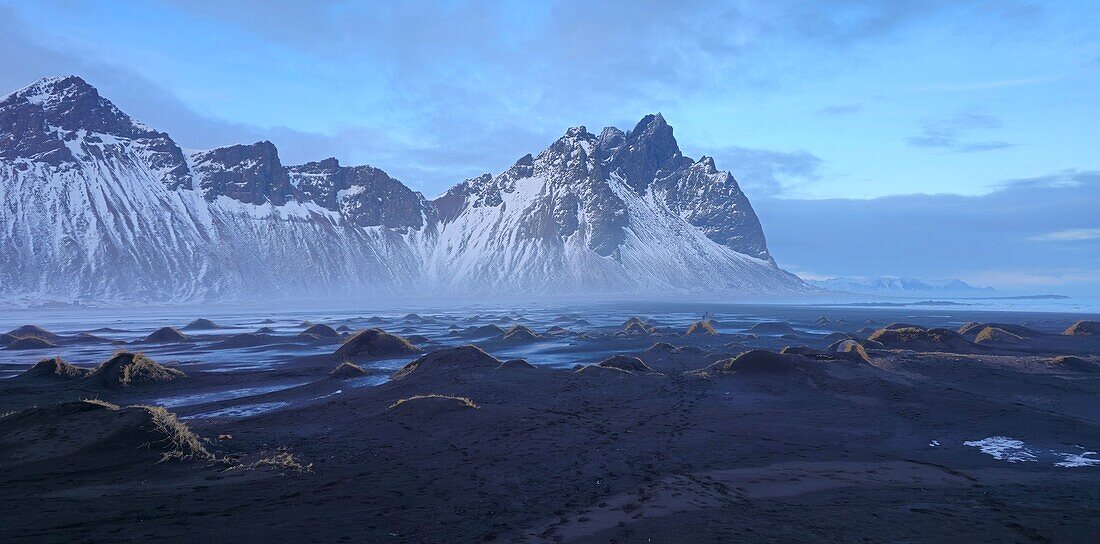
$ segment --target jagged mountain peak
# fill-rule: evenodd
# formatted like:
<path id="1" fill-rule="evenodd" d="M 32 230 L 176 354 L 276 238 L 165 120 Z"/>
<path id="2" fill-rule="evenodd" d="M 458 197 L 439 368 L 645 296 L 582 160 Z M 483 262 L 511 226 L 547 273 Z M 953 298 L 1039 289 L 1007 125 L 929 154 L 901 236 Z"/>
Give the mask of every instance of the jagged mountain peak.
<path id="1" fill-rule="evenodd" d="M 603 158 L 609 172 L 615 174 L 639 194 L 644 194 L 648 186 L 655 180 L 664 177 L 691 162 L 682 155 L 671 127 L 660 113 L 647 115 L 638 122 L 634 129 L 624 135 L 622 142 L 613 149 L 609 149 L 610 154 Z"/>
<path id="2" fill-rule="evenodd" d="M 77 96 L 85 94 L 93 94 L 98 98 L 98 91 L 81 77 L 74 75 L 45 77 L 7 95 L 0 99 L 2 102 L 14 97 L 21 98 L 33 103 L 40 104 L 70 100 Z"/>
<path id="3" fill-rule="evenodd" d="M 183 152 L 167 134 L 156 131 L 130 117 L 105 98 L 91 85 L 76 75 L 43 79 L 6 96 L 0 102 L 0 159 L 19 161 L 27 167 L 36 164 L 64 170 L 76 169 L 79 163 L 102 161 L 117 163 L 137 162 L 163 184 L 171 189 L 192 187 Z"/>

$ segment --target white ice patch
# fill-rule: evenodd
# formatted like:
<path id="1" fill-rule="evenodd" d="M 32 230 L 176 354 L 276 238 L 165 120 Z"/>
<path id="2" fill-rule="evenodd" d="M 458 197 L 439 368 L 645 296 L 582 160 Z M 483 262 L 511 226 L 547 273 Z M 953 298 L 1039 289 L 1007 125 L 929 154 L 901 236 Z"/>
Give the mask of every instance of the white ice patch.
<path id="1" fill-rule="evenodd" d="M 1054 466 L 1071 468 L 1080 467 L 1095 466 L 1100 465 L 1100 459 L 1091 456 L 1096 456 L 1098 452 L 1086 451 L 1079 454 L 1067 453 L 1063 453 L 1064 460 L 1055 464 Z"/>
<path id="2" fill-rule="evenodd" d="M 963 445 L 980 448 L 981 452 L 991 456 L 998 460 L 1002 460 L 1014 463 L 1021 462 L 1032 462 L 1037 461 L 1037 457 L 1026 445 L 1023 441 L 1001 436 L 995 436 L 976 441 L 966 441 Z"/>
<path id="3" fill-rule="evenodd" d="M 1082 446 L 1074 446 L 1082 450 L 1078 452 L 1069 452 L 1054 450 L 1047 450 L 1031 446 L 1020 440 L 1002 436 L 993 436 L 980 440 L 963 442 L 966 446 L 977 447 L 984 453 L 997 459 L 1013 463 L 1022 462 L 1051 462 L 1054 466 L 1066 468 L 1073 468 L 1095 466 L 1100 466 L 1100 458 L 1096 458 L 1097 452 L 1087 451 Z"/>

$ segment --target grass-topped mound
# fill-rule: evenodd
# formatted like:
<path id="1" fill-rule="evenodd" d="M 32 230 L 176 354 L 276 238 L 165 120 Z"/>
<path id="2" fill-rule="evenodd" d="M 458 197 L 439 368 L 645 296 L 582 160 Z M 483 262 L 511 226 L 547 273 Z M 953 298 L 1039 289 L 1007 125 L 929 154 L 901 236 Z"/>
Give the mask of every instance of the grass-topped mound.
<path id="1" fill-rule="evenodd" d="M 1078 372 L 1100 372 L 1100 363 L 1095 362 L 1074 356 L 1057 356 L 1050 360 L 1050 367 L 1065 371 Z"/>
<path id="2" fill-rule="evenodd" d="M 38 338 L 46 340 L 53 343 L 57 343 L 62 341 L 63 337 L 36 325 L 24 325 L 9 331 L 7 335 L 14 339 L 31 338 Z"/>
<path id="3" fill-rule="evenodd" d="M 32 408 L 0 418 L 0 465 L 11 467 L 28 463 L 51 462 L 52 467 L 79 469 L 83 466 L 99 469 L 128 466 L 141 462 L 154 463 L 172 460 L 209 459 L 213 457 L 207 449 L 203 440 L 163 407 L 135 406 L 122 407 L 101 401 L 86 400 Z"/>
<path id="4" fill-rule="evenodd" d="M 1100 335 L 1100 322 L 1094 321 L 1081 320 L 1068 327 L 1063 333 L 1063 335 L 1072 336 L 1089 336 Z"/>
<path id="5" fill-rule="evenodd" d="M 629 372 L 639 372 L 644 373 L 655 372 L 652 368 L 647 365 L 638 357 L 622 355 L 615 355 L 598 363 L 598 366 L 606 368 L 613 368 Z"/>
<path id="6" fill-rule="evenodd" d="M 873 361 L 863 345 L 856 341 L 851 339 L 845 339 L 836 342 L 828 347 L 826 351 L 844 355 L 853 360 L 865 362 Z"/>
<path id="7" fill-rule="evenodd" d="M 395 380 L 405 379 L 411 375 L 433 374 L 485 370 L 490 370 L 499 367 L 501 362 L 477 347 L 470 345 L 439 349 L 427 354 L 409 363 L 396 372 L 392 377 Z"/>
<path id="8" fill-rule="evenodd" d="M 974 339 L 987 329 L 991 328 L 1006 332 L 1022 339 L 1027 339 L 1039 337 L 1044 335 L 1044 333 L 1022 325 L 1003 323 L 988 323 L 969 322 L 958 329 L 958 331 L 961 335 L 969 339 Z"/>
<path id="9" fill-rule="evenodd" d="M 31 368 L 13 379 L 20 381 L 45 382 L 60 382 L 73 380 L 85 377 L 91 371 L 88 369 L 77 367 L 64 361 L 59 357 L 41 360 Z"/>
<path id="10" fill-rule="evenodd" d="M 686 335 L 691 336 L 716 335 L 718 334 L 712 322 L 708 320 L 698 321 L 691 324 L 686 331 Z"/>
<path id="11" fill-rule="evenodd" d="M 178 379 L 186 377 L 185 373 L 177 369 L 164 366 L 141 353 L 119 352 L 87 374 L 83 381 L 84 385 L 113 390 L 162 384 Z"/>
<path id="12" fill-rule="evenodd" d="M 704 372 L 708 374 L 736 374 L 750 376 L 768 376 L 788 374 L 797 370 L 796 356 L 763 350 L 751 350 L 740 354 L 735 357 L 719 361 L 707 367 Z"/>
<path id="13" fill-rule="evenodd" d="M 339 379 L 349 379 L 361 377 L 367 375 L 367 372 L 360 366 L 350 362 L 343 362 L 330 373 L 331 377 Z"/>
<path id="14" fill-rule="evenodd" d="M 902 349 L 915 351 L 936 352 L 965 352 L 973 349 L 975 345 L 968 341 L 954 330 L 943 328 L 926 329 L 918 327 L 901 327 L 897 328 L 883 328 L 875 332 L 869 337 L 870 341 L 876 342 L 886 349 Z"/>
<path id="15" fill-rule="evenodd" d="M 538 340 L 542 337 L 526 326 L 517 324 L 512 326 L 504 333 L 502 340 L 512 342 L 528 342 Z"/>
<path id="16" fill-rule="evenodd" d="M 404 338 L 374 328 L 361 331 L 350 337 L 335 351 L 335 355 L 342 358 L 357 357 L 383 357 L 422 353 L 422 349 L 417 347 Z"/>
<path id="17" fill-rule="evenodd" d="M 1025 342 L 1026 338 L 1008 331 L 998 326 L 986 326 L 977 333 L 973 341 L 978 344 L 1019 344 Z"/>
<path id="18" fill-rule="evenodd" d="M 621 331 L 628 334 L 637 334 L 646 335 L 656 332 L 656 327 L 649 322 L 637 317 L 631 317 L 621 326 Z"/>

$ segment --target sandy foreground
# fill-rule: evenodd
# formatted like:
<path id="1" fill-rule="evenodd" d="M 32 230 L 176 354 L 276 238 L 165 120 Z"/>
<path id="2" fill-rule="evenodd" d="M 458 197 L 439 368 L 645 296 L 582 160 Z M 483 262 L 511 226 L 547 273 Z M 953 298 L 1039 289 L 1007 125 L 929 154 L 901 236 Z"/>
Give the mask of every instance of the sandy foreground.
<path id="1" fill-rule="evenodd" d="M 336 354 L 348 337 L 315 336 L 332 354 L 294 357 L 276 371 L 196 372 L 134 357 L 100 367 L 77 360 L 75 370 L 54 364 L 0 383 L 0 542 L 756 542 L 1091 542 L 1100 535 L 1100 390 L 1100 338 L 1083 327 L 1080 334 L 1062 334 L 1062 328 L 982 324 L 970 330 L 878 325 L 871 330 L 818 322 L 853 339 L 799 331 L 735 334 L 665 329 L 642 318 L 643 325 L 548 333 L 550 323 L 469 340 L 460 326 L 451 343 L 426 342 L 389 370 L 371 366 L 385 354 Z M 490 356 L 517 342 L 534 344 L 568 336 L 568 349 L 607 351 L 625 355 L 604 365 L 557 369 Z M 218 388 L 247 388 L 275 381 L 299 384 L 239 399 L 144 409 L 150 398 L 179 398 Z M 274 341 L 234 335 L 206 337 L 206 349 Z M 357 365 L 329 375 L 343 360 Z"/>

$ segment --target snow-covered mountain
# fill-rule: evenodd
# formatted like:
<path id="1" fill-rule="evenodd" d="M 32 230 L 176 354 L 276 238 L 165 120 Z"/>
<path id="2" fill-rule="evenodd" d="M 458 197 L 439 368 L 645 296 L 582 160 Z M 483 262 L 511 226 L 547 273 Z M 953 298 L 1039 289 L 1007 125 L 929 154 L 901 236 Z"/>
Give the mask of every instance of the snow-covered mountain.
<path id="1" fill-rule="evenodd" d="M 597 136 L 575 127 L 537 156 L 525 156 L 503 174 L 466 180 L 431 202 L 375 167 L 340 165 L 336 158 L 286 167 L 271 142 L 229 146 L 188 155 L 167 135 L 129 118 L 78 76 L 43 79 L 0 100 L 0 299 L 181 301 L 273 297 L 369 297 L 388 294 L 423 295 L 543 294 L 792 293 L 813 289 L 775 265 L 752 207 L 729 172 L 719 172 L 709 157 L 694 161 L 681 155 L 671 129 L 660 115 L 647 116 L 629 133 L 610 127 Z"/>
<path id="2" fill-rule="evenodd" d="M 975 287 L 959 279 L 941 280 L 924 280 L 907 277 L 884 276 L 869 278 L 835 278 L 810 281 L 811 284 L 829 290 L 871 294 L 910 296 L 978 296 L 996 294 L 995 290 L 989 287 Z"/>

